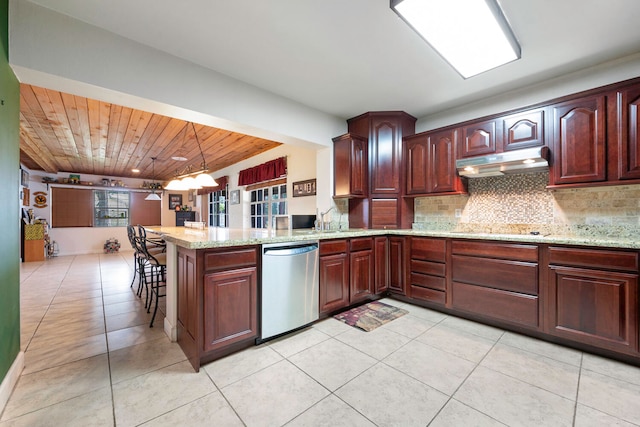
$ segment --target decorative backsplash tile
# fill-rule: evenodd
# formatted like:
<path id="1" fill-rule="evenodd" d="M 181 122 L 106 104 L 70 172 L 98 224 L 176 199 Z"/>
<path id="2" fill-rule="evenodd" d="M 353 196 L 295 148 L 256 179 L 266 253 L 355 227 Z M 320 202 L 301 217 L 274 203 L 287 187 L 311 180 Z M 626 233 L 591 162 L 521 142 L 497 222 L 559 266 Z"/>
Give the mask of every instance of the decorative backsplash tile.
<path id="1" fill-rule="evenodd" d="M 471 179 L 468 184 L 469 196 L 441 196 L 417 198 L 415 202 L 414 228 L 420 229 L 504 233 L 527 233 L 535 230 L 545 234 L 579 235 L 634 236 L 640 232 L 640 185 L 609 186 L 552 190 L 545 189 L 549 179 L 548 172 L 543 173 L 511 175 Z M 457 218 L 456 211 L 461 215 Z"/>

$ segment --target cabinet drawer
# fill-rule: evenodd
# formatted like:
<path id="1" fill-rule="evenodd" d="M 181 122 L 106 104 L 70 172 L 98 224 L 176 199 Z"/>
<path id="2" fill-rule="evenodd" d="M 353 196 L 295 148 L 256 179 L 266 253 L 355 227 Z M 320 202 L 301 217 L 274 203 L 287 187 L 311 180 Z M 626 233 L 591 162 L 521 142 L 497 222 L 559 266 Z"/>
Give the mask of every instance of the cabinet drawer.
<path id="1" fill-rule="evenodd" d="M 445 291 L 446 282 L 444 277 L 440 277 L 428 275 L 417 273 L 412 272 L 410 275 L 410 282 L 412 286 L 420 286 L 438 290 Z"/>
<path id="2" fill-rule="evenodd" d="M 638 254 L 635 252 L 628 252 L 607 250 L 587 249 L 556 247 L 549 247 L 549 263 L 570 266 L 600 268 L 610 270 L 620 270 L 638 272 Z"/>
<path id="3" fill-rule="evenodd" d="M 410 271 L 419 273 L 432 275 L 444 277 L 446 268 L 445 264 L 427 261 L 424 261 L 412 259 Z"/>
<path id="4" fill-rule="evenodd" d="M 373 238 L 368 237 L 366 238 L 356 238 L 350 239 L 350 251 L 352 252 L 364 250 L 369 250 L 373 248 Z"/>
<path id="5" fill-rule="evenodd" d="M 535 245 L 503 243 L 494 243 L 459 240 L 452 241 L 452 253 L 459 255 L 478 256 L 488 258 L 498 258 L 510 260 L 534 262 L 538 262 L 538 247 Z"/>
<path id="6" fill-rule="evenodd" d="M 477 285 L 534 295 L 538 293 L 538 264 L 515 261 L 473 257 L 454 255 L 452 258 L 452 280 Z"/>
<path id="7" fill-rule="evenodd" d="M 420 260 L 441 262 L 444 263 L 446 259 L 446 242 L 444 239 L 426 238 L 415 237 L 411 239 L 411 258 Z"/>
<path id="8" fill-rule="evenodd" d="M 418 286 L 410 285 L 410 297 L 415 299 L 433 302 L 445 305 L 445 292 L 422 287 Z"/>
<path id="9" fill-rule="evenodd" d="M 338 239 L 334 240 L 321 240 L 319 246 L 319 256 L 341 253 L 346 253 L 348 248 L 348 243 L 346 239 Z"/>
<path id="10" fill-rule="evenodd" d="M 536 328 L 539 326 L 538 315 L 538 298 L 534 296 L 519 294 L 511 292 L 454 282 L 452 283 L 452 302 L 453 308 L 504 321 Z"/>
<path id="11" fill-rule="evenodd" d="M 245 248 L 212 252 L 206 252 L 204 255 L 204 266 L 205 270 L 215 270 L 235 268 L 250 266 L 255 266 L 257 263 L 257 247 L 251 247 L 249 248 Z"/>

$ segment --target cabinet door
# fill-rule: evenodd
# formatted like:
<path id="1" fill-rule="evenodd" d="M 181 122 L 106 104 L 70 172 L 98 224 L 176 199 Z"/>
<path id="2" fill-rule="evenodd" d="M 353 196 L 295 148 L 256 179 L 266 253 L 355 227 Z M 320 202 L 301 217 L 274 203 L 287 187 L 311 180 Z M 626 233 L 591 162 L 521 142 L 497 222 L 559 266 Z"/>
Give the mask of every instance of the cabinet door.
<path id="1" fill-rule="evenodd" d="M 257 303 L 257 267 L 249 267 L 240 269 L 211 273 L 204 276 L 204 323 L 203 350 L 208 351 L 218 349 L 233 343 L 258 336 Z"/>
<path id="2" fill-rule="evenodd" d="M 387 237 L 376 237 L 374 240 L 375 264 L 374 275 L 375 273 L 375 293 L 380 294 L 388 289 L 389 277 L 388 275 L 389 271 L 389 260 L 388 256 L 389 250 L 389 243 Z"/>
<path id="3" fill-rule="evenodd" d="M 188 334 L 190 340 L 195 342 L 198 338 L 198 313 L 196 309 L 198 307 L 197 282 L 197 273 L 195 252 L 189 253 L 179 252 L 178 257 L 177 300 L 178 300 L 177 311 L 178 322 L 182 325 L 184 333 Z"/>
<path id="4" fill-rule="evenodd" d="M 374 294 L 374 263 L 373 250 L 364 250 L 350 253 L 350 295 L 349 302 L 352 303 L 363 300 Z"/>
<path id="5" fill-rule="evenodd" d="M 626 353 L 633 353 L 638 351 L 638 317 L 637 274 L 609 272 L 599 270 L 557 266 L 549 266 L 549 305 L 547 326 L 551 334 L 579 342 Z"/>
<path id="6" fill-rule="evenodd" d="M 319 290 L 320 306 L 320 313 L 328 313 L 339 309 L 349 305 L 349 270 L 348 257 L 347 252 L 325 256 L 321 256 L 319 260 L 320 278 Z"/>
<path id="7" fill-rule="evenodd" d="M 475 123 L 462 127 L 462 141 L 460 153 L 461 158 L 494 153 L 499 149 L 497 142 L 496 123 L 498 121 L 492 120 Z"/>
<path id="8" fill-rule="evenodd" d="M 395 293 L 405 295 L 406 291 L 405 282 L 406 268 L 405 253 L 405 237 L 400 237 L 391 236 L 388 238 L 389 244 L 388 248 L 389 254 L 388 261 L 389 259 L 389 290 Z"/>
<path id="9" fill-rule="evenodd" d="M 613 114 L 615 114 L 615 123 L 610 124 L 610 128 L 614 133 L 615 140 L 609 140 L 610 144 L 614 144 L 617 149 L 617 155 L 613 156 L 610 166 L 612 174 L 614 179 L 640 179 L 640 118 L 639 114 L 640 100 L 640 87 L 638 86 L 617 91 L 615 95 L 615 105 Z"/>
<path id="10" fill-rule="evenodd" d="M 371 176 L 371 194 L 397 194 L 401 192 L 400 181 L 400 173 L 402 150 L 401 144 L 402 130 L 396 119 L 374 118 L 371 123 L 370 146 L 371 166 L 370 170 Z"/>
<path id="11" fill-rule="evenodd" d="M 429 154 L 428 144 L 429 136 L 425 134 L 418 137 L 418 136 L 405 140 L 406 176 L 406 188 L 407 194 L 425 194 L 429 191 L 428 184 L 428 152 Z"/>
<path id="12" fill-rule="evenodd" d="M 455 164 L 455 149 L 457 142 L 457 129 L 453 129 L 435 133 L 429 136 L 429 140 L 428 167 L 428 193 L 452 192 L 458 189 L 458 182 L 460 178 L 457 175 Z"/>
<path id="13" fill-rule="evenodd" d="M 537 109 L 531 111 L 515 114 L 502 118 L 503 136 L 503 150 L 508 151 L 518 149 L 527 148 L 545 145 L 544 130 L 544 109 Z"/>
<path id="14" fill-rule="evenodd" d="M 604 181 L 606 177 L 605 155 L 606 151 L 606 128 L 605 95 L 582 98 L 565 102 L 552 106 L 553 118 L 553 177 L 552 181 L 555 185 Z"/>
<path id="15" fill-rule="evenodd" d="M 347 134 L 334 139 L 334 197 L 367 197 L 367 154 L 367 139 L 354 135 Z"/>

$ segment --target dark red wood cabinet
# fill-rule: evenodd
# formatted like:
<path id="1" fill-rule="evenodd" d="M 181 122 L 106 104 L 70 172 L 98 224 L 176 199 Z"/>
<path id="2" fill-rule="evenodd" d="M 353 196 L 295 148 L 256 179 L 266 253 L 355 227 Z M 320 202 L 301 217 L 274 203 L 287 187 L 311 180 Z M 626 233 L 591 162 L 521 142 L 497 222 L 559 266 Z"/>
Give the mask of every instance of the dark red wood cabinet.
<path id="1" fill-rule="evenodd" d="M 607 117 L 606 112 L 606 96 L 602 94 L 575 99 L 555 104 L 550 107 L 552 118 L 552 156 L 551 182 L 555 185 L 605 181 L 607 179 L 606 166 L 607 135 L 606 130 Z"/>
<path id="2" fill-rule="evenodd" d="M 323 314 L 329 313 L 348 306 L 350 301 L 349 294 L 350 287 L 349 278 L 349 272 L 348 239 L 337 239 L 335 240 L 324 240 L 320 242 L 319 251 L 319 283 L 320 313 Z"/>
<path id="3" fill-rule="evenodd" d="M 346 134 L 333 139 L 334 145 L 334 197 L 340 198 L 351 197 L 366 197 L 368 194 L 368 143 L 367 139 L 356 135 Z"/>
<path id="4" fill-rule="evenodd" d="M 498 136 L 502 130 L 497 128 L 500 121 L 495 119 L 475 122 L 462 126 L 462 136 L 459 157 L 463 158 L 476 156 L 490 154 L 502 151 L 502 147 L 498 145 Z"/>
<path id="5" fill-rule="evenodd" d="M 434 194 L 453 193 L 458 194 L 466 190 L 456 170 L 455 164 L 458 129 L 446 129 L 440 131 L 417 134 L 404 139 L 406 170 L 406 196 L 420 196 Z"/>
<path id="6" fill-rule="evenodd" d="M 356 303 L 370 298 L 375 293 L 374 276 L 375 278 L 374 265 L 373 237 L 365 237 L 363 238 L 352 238 L 349 243 L 350 249 L 349 253 L 350 265 L 350 277 L 349 281 L 350 285 L 350 291 L 349 300 L 350 304 Z"/>
<path id="7" fill-rule="evenodd" d="M 404 136 L 415 134 L 415 118 L 404 112 L 398 111 L 383 111 L 381 112 L 369 112 L 347 120 L 349 134 L 359 136 L 368 140 L 368 197 L 363 199 L 349 198 L 349 214 L 350 226 L 356 228 L 390 229 L 403 228 L 410 228 L 413 218 L 413 201 L 406 201 L 402 199 L 404 188 L 403 153 L 402 140 Z"/>
<path id="8" fill-rule="evenodd" d="M 508 151 L 545 145 L 545 120 L 544 122 L 546 108 L 539 108 L 518 113 L 499 118 L 502 122 L 501 126 L 503 133 L 501 142 L 503 151 Z"/>
<path id="9" fill-rule="evenodd" d="M 608 96 L 608 110 L 612 118 L 608 122 L 609 137 L 608 141 L 610 154 L 608 168 L 610 180 L 621 180 L 640 179 L 640 84 L 622 87 Z"/>
<path id="10" fill-rule="evenodd" d="M 638 354 L 638 252 L 556 247 L 548 248 L 549 263 L 548 272 L 548 290 L 547 332 L 553 335 L 601 348 L 629 354 Z"/>
<path id="11" fill-rule="evenodd" d="M 252 344 L 259 335 L 258 306 L 258 246 L 218 249 L 190 250 L 178 247 L 178 342 L 197 372 L 202 364 Z"/>
<path id="12" fill-rule="evenodd" d="M 446 301 L 446 271 L 447 267 L 446 262 L 447 243 L 446 239 L 423 237 L 412 237 L 408 239 L 410 243 L 410 256 L 407 289 L 408 296 L 415 299 L 429 302 L 444 306 Z"/>
<path id="13" fill-rule="evenodd" d="M 455 240 L 452 243 L 452 262 L 451 306 L 455 309 L 537 330 L 540 324 L 538 260 L 539 260 L 537 245 Z"/>

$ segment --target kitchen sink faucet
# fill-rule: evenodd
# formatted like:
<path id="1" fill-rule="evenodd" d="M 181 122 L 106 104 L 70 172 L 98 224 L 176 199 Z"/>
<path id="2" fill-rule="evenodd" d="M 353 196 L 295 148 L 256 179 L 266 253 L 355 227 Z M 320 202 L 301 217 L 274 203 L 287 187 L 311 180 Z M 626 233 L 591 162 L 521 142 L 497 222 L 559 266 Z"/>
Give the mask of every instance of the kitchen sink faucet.
<path id="1" fill-rule="evenodd" d="M 321 220 L 320 227 L 321 231 L 324 231 L 325 229 L 325 222 L 324 218 L 326 214 L 327 214 L 334 209 L 334 207 L 330 207 L 328 210 L 323 213 L 322 211 L 320 214 L 320 222 Z M 329 226 L 326 228 L 328 229 L 331 227 Z"/>

